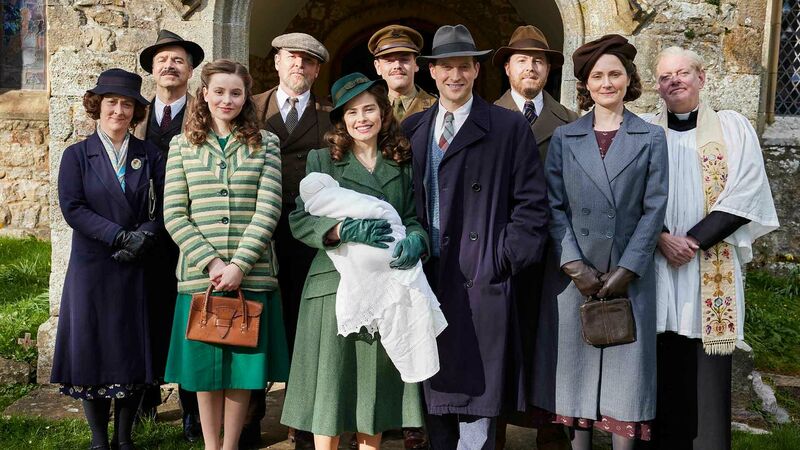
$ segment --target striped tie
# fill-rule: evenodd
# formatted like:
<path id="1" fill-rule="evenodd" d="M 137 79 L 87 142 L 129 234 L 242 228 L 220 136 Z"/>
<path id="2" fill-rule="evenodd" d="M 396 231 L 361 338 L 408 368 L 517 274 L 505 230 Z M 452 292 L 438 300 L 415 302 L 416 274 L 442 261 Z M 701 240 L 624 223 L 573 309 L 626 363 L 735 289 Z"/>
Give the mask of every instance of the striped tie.
<path id="1" fill-rule="evenodd" d="M 285 124 L 287 130 L 290 135 L 293 131 L 297 125 L 299 120 L 298 112 L 296 106 L 299 99 L 297 98 L 288 98 L 287 101 L 290 105 L 290 109 L 286 117 Z"/>
<path id="2" fill-rule="evenodd" d="M 454 116 L 452 112 L 446 112 L 444 118 L 444 124 L 442 134 L 439 140 L 438 144 L 442 151 L 446 151 L 449 145 L 453 138 L 454 134 L 454 128 L 453 124 L 454 120 Z"/>
<path id="3" fill-rule="evenodd" d="M 536 110 L 535 104 L 531 100 L 527 100 L 524 105 L 524 109 L 523 114 L 530 124 L 534 123 L 538 117 Z"/>

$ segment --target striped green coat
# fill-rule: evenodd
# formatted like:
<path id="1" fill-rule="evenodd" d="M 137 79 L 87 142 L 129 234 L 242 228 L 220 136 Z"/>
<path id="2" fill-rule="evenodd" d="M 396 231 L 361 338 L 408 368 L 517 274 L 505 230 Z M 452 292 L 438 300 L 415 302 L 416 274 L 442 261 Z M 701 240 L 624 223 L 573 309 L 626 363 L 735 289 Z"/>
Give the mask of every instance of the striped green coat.
<path id="1" fill-rule="evenodd" d="M 202 145 L 196 146 L 190 143 L 182 133 L 171 141 L 166 173 L 164 200 L 164 216 L 166 229 L 180 248 L 180 254 L 176 271 L 179 292 L 191 293 L 205 290 L 210 282 L 205 267 L 216 257 L 235 264 L 244 272 L 241 289 L 256 291 L 277 290 L 277 261 L 271 239 L 281 211 L 281 175 L 279 141 L 274 134 L 262 130 L 262 146 L 252 149 L 232 138 L 223 152 L 214 134 L 210 133 Z"/>

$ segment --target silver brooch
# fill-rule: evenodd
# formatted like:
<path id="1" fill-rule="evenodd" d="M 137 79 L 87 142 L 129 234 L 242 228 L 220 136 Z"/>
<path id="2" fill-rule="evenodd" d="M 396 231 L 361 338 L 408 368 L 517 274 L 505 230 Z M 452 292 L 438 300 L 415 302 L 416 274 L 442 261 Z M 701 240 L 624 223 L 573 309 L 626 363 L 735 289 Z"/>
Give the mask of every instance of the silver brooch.
<path id="1" fill-rule="evenodd" d="M 135 170 L 136 170 L 140 169 L 142 165 L 142 161 L 140 159 L 136 158 L 131 161 L 131 168 Z"/>

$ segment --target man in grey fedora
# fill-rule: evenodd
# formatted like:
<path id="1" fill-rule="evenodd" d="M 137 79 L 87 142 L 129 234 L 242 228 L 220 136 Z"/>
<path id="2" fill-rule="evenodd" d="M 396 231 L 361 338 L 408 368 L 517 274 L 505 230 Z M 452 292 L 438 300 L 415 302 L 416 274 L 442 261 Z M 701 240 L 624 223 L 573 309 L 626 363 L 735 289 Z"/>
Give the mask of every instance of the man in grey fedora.
<path id="1" fill-rule="evenodd" d="M 449 324 L 437 340 L 440 358 L 440 371 L 424 384 L 428 430 L 433 450 L 494 449 L 496 418 L 505 410 L 525 411 L 526 399 L 520 320 L 514 308 L 516 275 L 541 260 L 547 234 L 548 207 L 542 167 L 530 125 L 521 114 L 488 103 L 471 92 L 482 62 L 492 50 L 478 50 L 469 31 L 462 25 L 446 25 L 438 29 L 433 39 L 431 55 L 418 57 L 421 63 L 426 62 L 439 92 L 439 101 L 427 111 L 408 117 L 402 125 L 411 143 L 416 209 L 420 221 L 431 236 L 431 256 L 424 269 Z"/>

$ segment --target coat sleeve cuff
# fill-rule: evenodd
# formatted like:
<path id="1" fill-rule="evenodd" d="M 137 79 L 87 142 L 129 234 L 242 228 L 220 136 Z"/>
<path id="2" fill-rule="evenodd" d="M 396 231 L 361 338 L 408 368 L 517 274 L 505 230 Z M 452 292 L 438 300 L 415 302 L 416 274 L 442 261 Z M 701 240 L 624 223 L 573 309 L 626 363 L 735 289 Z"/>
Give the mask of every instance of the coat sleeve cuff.
<path id="1" fill-rule="evenodd" d="M 335 244 L 331 245 L 327 244 L 325 237 L 330 229 L 336 226 L 341 221 L 336 219 L 325 217 L 318 217 L 315 226 L 314 224 L 316 236 L 320 236 L 321 242 L 321 248 L 328 249 L 332 249 L 337 248 L 341 245 L 341 241 L 337 241 Z"/>

